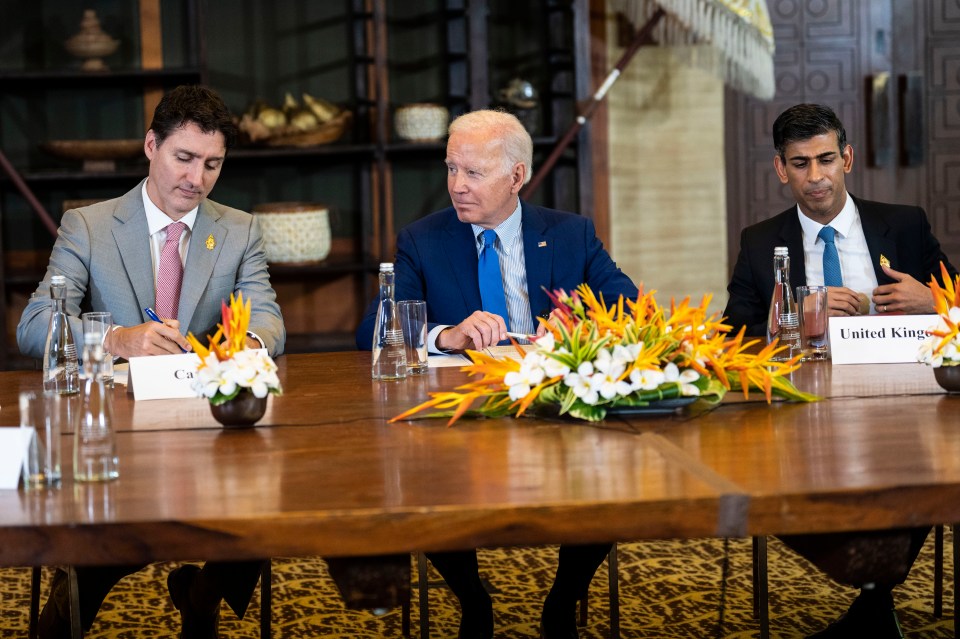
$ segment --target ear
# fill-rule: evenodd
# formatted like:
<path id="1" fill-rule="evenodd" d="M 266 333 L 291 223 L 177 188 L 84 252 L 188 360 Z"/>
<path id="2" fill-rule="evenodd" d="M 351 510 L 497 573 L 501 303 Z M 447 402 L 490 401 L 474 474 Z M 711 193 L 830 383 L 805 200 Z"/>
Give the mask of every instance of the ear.
<path id="1" fill-rule="evenodd" d="M 853 147 L 848 144 L 843 151 L 842 155 L 843 161 L 843 167 L 844 173 L 850 173 L 852 170 L 854 155 Z"/>
<path id="2" fill-rule="evenodd" d="M 788 178 L 785 163 L 779 154 L 775 154 L 774 161 L 775 170 L 782 184 L 788 184 Z"/>
<path id="3" fill-rule="evenodd" d="M 511 173 L 511 193 L 516 194 L 520 191 L 524 184 L 526 176 L 526 167 L 521 161 L 520 163 L 515 164 Z"/>
<path id="4" fill-rule="evenodd" d="M 152 161 L 158 146 L 155 133 L 151 128 L 146 135 L 144 143 L 144 151 L 147 158 Z"/>

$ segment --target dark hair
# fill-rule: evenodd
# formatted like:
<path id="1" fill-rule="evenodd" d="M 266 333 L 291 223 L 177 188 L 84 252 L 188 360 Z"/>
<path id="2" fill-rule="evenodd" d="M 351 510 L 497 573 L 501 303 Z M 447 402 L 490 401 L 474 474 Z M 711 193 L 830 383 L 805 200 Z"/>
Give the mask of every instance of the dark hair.
<path id="1" fill-rule="evenodd" d="M 792 142 L 806 140 L 818 135 L 835 132 L 841 153 L 847 145 L 844 127 L 834 112 L 828 107 L 816 104 L 798 104 L 782 112 L 773 124 L 773 138 L 775 147 L 781 159 L 785 159 L 785 146 Z"/>
<path id="2" fill-rule="evenodd" d="M 150 128 L 155 134 L 157 145 L 161 145 L 168 135 L 188 123 L 194 123 L 205 133 L 219 132 L 223 134 L 226 150 L 232 148 L 237 141 L 238 130 L 228 109 L 220 96 L 211 89 L 198 85 L 182 85 L 165 94 L 156 107 Z"/>

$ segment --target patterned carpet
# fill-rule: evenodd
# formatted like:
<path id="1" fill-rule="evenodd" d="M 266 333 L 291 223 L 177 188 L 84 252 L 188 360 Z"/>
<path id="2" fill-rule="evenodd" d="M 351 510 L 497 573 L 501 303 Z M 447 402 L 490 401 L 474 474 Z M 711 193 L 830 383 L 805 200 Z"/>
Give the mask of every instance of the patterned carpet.
<path id="1" fill-rule="evenodd" d="M 743 638 L 759 636 L 759 626 L 752 616 L 750 540 L 731 540 L 723 629 L 718 629 L 723 553 L 722 539 L 620 544 L 620 574 L 621 636 L 625 638 Z M 273 559 L 273 636 L 278 638 L 335 637 L 366 638 L 401 637 L 401 614 L 399 608 L 378 616 L 371 613 L 345 610 L 321 559 Z M 796 639 L 819 629 L 843 612 L 856 593 L 835 585 L 773 539 L 769 548 L 771 636 Z M 555 569 L 555 548 L 517 548 L 480 551 L 481 570 L 492 586 L 498 638 L 537 637 L 539 608 Z M 165 577 L 172 564 L 157 564 L 122 581 L 108 597 L 89 639 L 126 639 L 176 636 L 180 620 L 166 593 Z M 952 637 L 953 603 L 950 533 L 946 540 L 944 618 L 933 618 L 933 537 L 932 533 L 907 582 L 894 592 L 901 621 L 908 638 Z M 0 637 L 26 637 L 30 571 L 26 569 L 0 569 Z M 459 615 L 450 591 L 439 586 L 430 590 L 430 637 L 456 638 Z M 609 635 L 605 563 L 592 585 L 588 624 L 580 633 L 583 638 L 598 639 Z M 243 622 L 224 607 L 220 635 L 226 639 L 259 637 L 258 594 Z M 417 637 L 418 615 L 415 588 L 411 623 Z M 439 579 L 431 570 L 431 582 Z"/>

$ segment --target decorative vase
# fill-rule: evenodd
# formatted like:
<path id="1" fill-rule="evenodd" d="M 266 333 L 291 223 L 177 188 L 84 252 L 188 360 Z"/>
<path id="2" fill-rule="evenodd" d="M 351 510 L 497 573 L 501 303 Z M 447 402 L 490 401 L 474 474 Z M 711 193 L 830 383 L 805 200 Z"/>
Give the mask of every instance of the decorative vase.
<path id="1" fill-rule="evenodd" d="M 211 412 L 214 418 L 226 428 L 246 428 L 253 427 L 263 416 L 266 410 L 268 397 L 258 398 L 251 392 L 244 390 L 232 399 L 217 405 L 210 404 Z"/>
<path id="2" fill-rule="evenodd" d="M 102 59 L 113 54 L 121 42 L 112 38 L 101 29 L 99 21 L 94 10 L 86 9 L 80 24 L 80 31 L 65 41 L 64 45 L 69 53 L 84 60 L 81 68 L 85 71 L 103 71 L 107 68 Z"/>
<path id="3" fill-rule="evenodd" d="M 934 369 L 935 378 L 939 385 L 947 391 L 955 393 L 960 392 L 960 365 L 954 365 L 952 366 L 941 366 Z"/>

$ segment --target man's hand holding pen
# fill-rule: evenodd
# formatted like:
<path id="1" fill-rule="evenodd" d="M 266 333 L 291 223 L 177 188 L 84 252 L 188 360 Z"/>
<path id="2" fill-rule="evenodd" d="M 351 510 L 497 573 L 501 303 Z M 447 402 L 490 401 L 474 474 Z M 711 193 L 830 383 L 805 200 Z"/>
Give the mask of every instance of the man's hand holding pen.
<path id="1" fill-rule="evenodd" d="M 127 359 L 137 356 L 172 354 L 178 354 L 192 350 L 189 343 L 179 330 L 179 322 L 174 319 L 162 319 L 153 314 L 156 319 L 131 327 L 117 327 L 110 333 L 105 341 L 105 348 L 113 355 Z M 145 309 L 149 318 L 150 313 Z"/>

